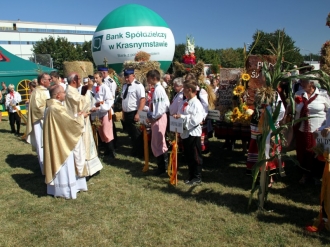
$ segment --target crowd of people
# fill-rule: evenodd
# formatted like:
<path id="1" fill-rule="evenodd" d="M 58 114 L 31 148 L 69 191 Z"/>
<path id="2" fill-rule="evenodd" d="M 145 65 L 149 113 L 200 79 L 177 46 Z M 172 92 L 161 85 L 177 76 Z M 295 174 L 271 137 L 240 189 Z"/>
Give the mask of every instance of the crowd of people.
<path id="1" fill-rule="evenodd" d="M 160 176 L 166 173 L 168 162 L 168 143 L 167 139 L 169 115 L 182 120 L 184 128 L 180 141 L 190 170 L 185 183 L 191 186 L 202 183 L 201 176 L 203 160 L 202 155 L 202 131 L 208 108 L 207 95 L 204 89 L 200 88 L 197 81 L 191 73 L 184 78 L 176 78 L 172 84 L 172 79 L 168 73 L 163 78 L 158 70 L 150 70 L 146 75 L 148 87 L 135 79 L 134 69 L 124 69 L 123 74 L 124 83 L 120 93 L 114 79 L 109 76 L 108 68 L 101 68 L 92 75 L 82 79 L 78 73 L 71 73 L 64 81 L 55 70 L 49 74 L 43 73 L 29 83 L 30 95 L 26 102 L 27 120 L 25 138 L 37 154 L 40 171 L 44 175 L 47 186 L 47 194 L 68 199 L 76 199 L 78 191 L 87 191 L 87 180 L 100 172 L 103 167 L 99 157 L 100 152 L 98 146 L 104 149 L 103 156 L 112 162 L 116 162 L 117 138 L 117 132 L 114 122 L 114 105 L 119 93 L 121 100 L 123 129 L 127 132 L 131 141 L 131 156 L 139 158 L 143 158 L 144 151 L 143 138 L 139 124 L 141 111 L 147 111 L 147 124 L 151 129 L 151 150 L 157 161 L 157 168 L 154 172 L 154 176 Z M 14 90 L 14 84 L 7 87 L 3 81 L 2 88 L 3 110 L 7 110 L 12 133 L 20 136 L 20 106 L 22 99 L 19 93 Z M 176 93 L 173 98 L 169 96 L 165 88 L 174 86 Z"/>
<path id="2" fill-rule="evenodd" d="M 111 162 L 116 162 L 117 140 L 117 131 L 114 122 L 114 105 L 119 97 L 121 101 L 123 130 L 127 132 L 131 141 L 131 153 L 133 157 L 143 158 L 143 138 L 140 126 L 140 112 L 147 111 L 147 123 L 151 130 L 151 150 L 157 161 L 157 168 L 153 174 L 159 176 L 166 173 L 168 161 L 168 144 L 167 140 L 169 116 L 182 120 L 183 128 L 179 140 L 188 168 L 188 172 L 185 184 L 190 186 L 202 183 L 203 151 L 207 149 L 207 137 L 212 129 L 207 119 L 210 95 L 199 83 L 194 74 L 189 73 L 183 77 L 174 78 L 167 74 L 162 77 L 158 70 L 151 70 L 146 74 L 147 86 L 135 79 L 134 69 L 125 69 L 123 73 L 124 83 L 120 92 L 116 83 L 109 75 L 108 68 L 100 68 L 94 74 L 82 79 L 78 73 L 71 73 L 64 81 L 57 72 L 39 74 L 38 79 L 30 82 L 30 97 L 26 102 L 28 119 L 26 129 L 26 141 L 31 144 L 37 154 L 40 168 L 47 185 L 47 194 L 68 199 L 75 199 L 78 191 L 87 191 L 86 179 L 98 174 L 103 167 L 98 155 L 98 145 L 105 149 L 104 156 L 109 158 Z M 276 125 L 294 115 L 296 119 L 311 117 L 293 126 L 293 131 L 296 141 L 297 158 L 302 168 L 302 176 L 299 182 L 303 184 L 311 180 L 317 184 L 320 183 L 325 163 L 315 158 L 312 147 L 316 145 L 314 132 L 318 130 L 327 135 L 330 131 L 330 114 L 327 113 L 330 105 L 328 93 L 320 87 L 318 80 L 311 75 L 309 79 L 294 81 L 295 105 L 294 112 L 290 111 L 291 107 L 282 105 Z M 20 126 L 19 105 L 22 100 L 20 94 L 14 90 L 14 84 L 7 87 L 3 81 L 0 99 L 2 110 L 7 110 L 12 134 L 20 135 Z M 250 148 L 248 153 L 247 168 L 251 170 L 256 162 L 257 152 L 255 140 L 258 133 L 258 122 L 252 122 Z M 205 81 L 217 96 L 220 78 L 214 76 Z M 270 167 L 275 170 L 280 165 L 274 160 Z M 286 100 L 279 96 L 277 102 Z M 173 89 L 172 93 L 168 93 L 169 86 Z M 325 206 L 324 213 L 326 220 L 327 210 Z"/>

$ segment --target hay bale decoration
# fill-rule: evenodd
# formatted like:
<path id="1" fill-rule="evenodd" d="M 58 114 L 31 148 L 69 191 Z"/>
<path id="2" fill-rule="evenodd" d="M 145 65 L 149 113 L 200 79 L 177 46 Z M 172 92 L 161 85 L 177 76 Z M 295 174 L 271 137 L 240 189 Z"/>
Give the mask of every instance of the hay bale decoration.
<path id="1" fill-rule="evenodd" d="M 63 63 L 63 71 L 64 77 L 68 77 L 69 74 L 74 72 L 79 74 L 82 77 L 80 78 L 86 77 L 94 73 L 93 64 L 92 62 L 86 61 L 72 61 L 70 62 L 66 61 L 64 62 Z"/>

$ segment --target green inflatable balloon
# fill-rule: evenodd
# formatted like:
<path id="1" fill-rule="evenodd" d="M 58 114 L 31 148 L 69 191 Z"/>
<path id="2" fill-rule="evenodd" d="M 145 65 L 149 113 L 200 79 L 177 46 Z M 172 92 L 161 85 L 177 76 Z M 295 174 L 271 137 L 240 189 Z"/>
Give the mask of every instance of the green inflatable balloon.
<path id="1" fill-rule="evenodd" d="M 106 63 L 118 73 L 122 72 L 123 63 L 128 60 L 134 60 L 135 54 L 140 51 L 148 52 L 151 55 L 150 60 L 156 61 L 160 62 L 162 71 L 166 72 L 170 65 L 173 59 L 175 48 L 175 40 L 172 32 L 163 18 L 153 11 L 143 6 L 135 4 L 127 4 L 114 10 L 104 17 L 98 26 L 93 36 L 92 45 L 92 53 L 94 61 L 97 66 L 102 66 Z"/>

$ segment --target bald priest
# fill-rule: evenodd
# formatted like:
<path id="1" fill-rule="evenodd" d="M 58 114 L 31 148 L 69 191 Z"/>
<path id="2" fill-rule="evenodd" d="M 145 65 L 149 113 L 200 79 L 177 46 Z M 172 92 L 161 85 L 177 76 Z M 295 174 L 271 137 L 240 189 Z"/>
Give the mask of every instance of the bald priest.
<path id="1" fill-rule="evenodd" d="M 77 177 L 76 175 L 73 151 L 81 138 L 83 127 L 77 119 L 70 116 L 63 105 L 66 96 L 63 87 L 56 85 L 50 88 L 50 95 L 51 99 L 47 102 L 47 108 L 45 116 L 44 130 L 43 134 L 44 142 L 44 161 L 45 181 L 47 185 L 47 194 L 53 195 L 55 197 L 63 197 L 67 199 L 76 199 L 78 191 L 87 191 L 86 177 Z M 86 113 L 77 113 L 81 115 Z"/>

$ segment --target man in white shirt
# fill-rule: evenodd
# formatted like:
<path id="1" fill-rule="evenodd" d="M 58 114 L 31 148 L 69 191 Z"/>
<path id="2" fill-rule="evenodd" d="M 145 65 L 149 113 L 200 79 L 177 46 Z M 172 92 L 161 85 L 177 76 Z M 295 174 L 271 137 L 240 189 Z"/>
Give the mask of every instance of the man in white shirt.
<path id="1" fill-rule="evenodd" d="M 166 168 L 168 164 L 168 156 L 167 151 L 168 149 L 166 144 L 165 135 L 167 124 L 167 114 L 169 106 L 169 100 L 164 88 L 162 86 L 160 82 L 160 74 L 158 70 L 151 70 L 146 74 L 148 84 L 154 85 L 155 89 L 153 93 L 151 102 L 147 116 L 148 117 L 147 122 L 151 123 L 151 130 L 152 134 L 151 141 L 151 148 L 154 155 L 157 159 L 158 170 L 156 170 L 155 175 L 160 175 L 166 172 Z"/>
<path id="2" fill-rule="evenodd" d="M 145 90 L 143 85 L 139 82 L 135 80 L 134 69 L 124 69 L 124 75 L 126 83 L 123 85 L 122 96 L 123 123 L 131 139 L 132 143 L 132 156 L 138 157 L 142 157 L 143 153 L 143 138 L 141 130 L 136 125 L 139 121 L 139 111 L 143 110 L 145 103 Z"/>

